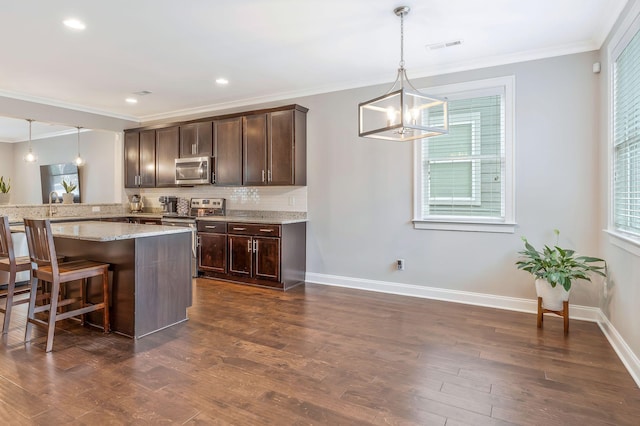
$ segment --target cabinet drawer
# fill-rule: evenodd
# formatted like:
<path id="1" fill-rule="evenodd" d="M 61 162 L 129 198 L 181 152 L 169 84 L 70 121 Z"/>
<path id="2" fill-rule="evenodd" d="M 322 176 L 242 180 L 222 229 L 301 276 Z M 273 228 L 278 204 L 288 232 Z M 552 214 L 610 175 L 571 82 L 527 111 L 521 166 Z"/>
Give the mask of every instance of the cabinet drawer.
<path id="1" fill-rule="evenodd" d="M 265 224 L 235 223 L 229 223 L 228 228 L 228 233 L 242 235 L 264 236 L 281 237 L 281 225 Z"/>
<path id="2" fill-rule="evenodd" d="M 197 232 L 216 233 L 227 233 L 227 222 L 207 221 L 202 221 L 198 220 L 197 223 Z"/>

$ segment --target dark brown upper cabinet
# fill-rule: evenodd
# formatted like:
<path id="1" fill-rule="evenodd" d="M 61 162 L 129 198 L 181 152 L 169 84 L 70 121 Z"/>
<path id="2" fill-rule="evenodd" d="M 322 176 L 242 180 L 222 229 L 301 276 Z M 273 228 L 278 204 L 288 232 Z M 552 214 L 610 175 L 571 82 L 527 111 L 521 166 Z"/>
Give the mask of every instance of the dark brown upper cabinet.
<path id="1" fill-rule="evenodd" d="M 244 177 L 243 184 L 247 186 L 274 185 L 306 185 L 306 108 L 295 106 L 291 109 L 248 115 L 243 118 L 243 159 Z"/>
<path id="2" fill-rule="evenodd" d="M 176 186 L 175 181 L 175 160 L 179 155 L 179 126 L 165 128 L 156 130 L 156 187 L 167 187 Z"/>
<path id="3" fill-rule="evenodd" d="M 212 124 L 211 120 L 206 122 L 202 122 L 187 124 L 180 126 L 180 158 L 191 157 L 195 157 L 212 156 Z"/>
<path id="4" fill-rule="evenodd" d="M 125 187 L 157 187 L 173 186 L 175 181 L 174 160 L 178 158 L 209 156 L 214 157 L 213 184 L 221 186 L 257 186 L 272 185 L 287 186 L 291 185 L 306 186 L 306 114 L 308 109 L 298 105 L 288 105 L 281 107 L 236 113 L 183 123 L 162 124 L 125 131 Z"/>
<path id="5" fill-rule="evenodd" d="M 146 130 L 138 132 L 130 132 L 125 134 L 124 148 L 125 156 L 125 187 L 129 188 L 136 187 L 155 187 L 156 183 L 155 174 L 155 137 L 156 133 L 155 130 Z"/>
<path id="6" fill-rule="evenodd" d="M 215 163 L 214 170 L 214 184 L 221 185 L 242 185 L 243 174 L 242 171 L 243 160 L 242 153 L 242 137 L 243 121 L 241 117 L 213 121 L 213 155 Z"/>

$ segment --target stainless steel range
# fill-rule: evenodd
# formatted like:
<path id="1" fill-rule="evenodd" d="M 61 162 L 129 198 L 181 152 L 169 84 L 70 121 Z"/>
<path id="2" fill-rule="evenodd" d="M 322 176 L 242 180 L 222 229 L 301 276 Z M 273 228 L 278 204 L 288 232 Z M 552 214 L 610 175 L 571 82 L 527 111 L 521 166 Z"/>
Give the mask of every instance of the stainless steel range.
<path id="1" fill-rule="evenodd" d="M 226 200 L 222 198 L 191 198 L 190 205 L 189 215 L 180 215 L 176 213 L 166 214 L 162 215 L 162 225 L 189 227 L 192 232 L 192 276 L 197 277 L 197 233 L 196 218 L 210 216 L 224 216 L 226 213 Z"/>

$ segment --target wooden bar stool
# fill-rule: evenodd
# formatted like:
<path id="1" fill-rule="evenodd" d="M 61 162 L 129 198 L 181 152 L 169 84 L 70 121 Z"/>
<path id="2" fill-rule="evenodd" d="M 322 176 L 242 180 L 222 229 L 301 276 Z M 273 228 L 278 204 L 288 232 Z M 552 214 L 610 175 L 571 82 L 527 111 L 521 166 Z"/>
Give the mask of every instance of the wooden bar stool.
<path id="1" fill-rule="evenodd" d="M 83 322 L 85 313 L 99 310 L 103 310 L 103 328 L 105 333 L 110 332 L 109 311 L 109 297 L 108 272 L 110 265 L 106 263 L 101 263 L 88 260 L 77 260 L 60 263 L 57 258 L 49 220 L 24 219 L 25 229 L 32 267 L 31 278 L 31 288 L 25 336 L 25 341 L 29 341 L 31 337 L 32 324 L 45 325 L 48 329 L 46 352 L 52 351 L 56 322 L 65 319 L 76 316 L 81 316 Z M 87 304 L 86 287 L 91 277 L 101 277 L 103 298 L 101 303 Z M 51 295 L 48 303 L 36 306 L 36 292 L 39 281 L 43 281 L 51 284 Z M 80 281 L 80 297 L 66 297 L 67 292 L 60 289 L 75 281 Z M 70 305 L 78 302 L 81 307 L 59 313 L 61 307 Z M 49 311 L 48 322 L 36 318 L 35 313 Z"/>
<path id="2" fill-rule="evenodd" d="M 4 307 L 0 306 L 0 312 L 4 313 L 4 319 L 2 329 L 2 334 L 8 333 L 12 307 L 21 304 L 28 303 L 29 299 L 14 300 L 14 295 L 28 293 L 31 286 L 25 286 L 20 288 L 16 288 L 16 279 L 17 273 L 31 270 L 31 264 L 29 256 L 19 257 L 15 257 L 14 249 L 9 224 L 9 220 L 7 216 L 0 216 L 0 271 L 8 272 L 9 276 L 6 292 L 0 292 L 0 298 L 6 298 L 6 303 Z"/>

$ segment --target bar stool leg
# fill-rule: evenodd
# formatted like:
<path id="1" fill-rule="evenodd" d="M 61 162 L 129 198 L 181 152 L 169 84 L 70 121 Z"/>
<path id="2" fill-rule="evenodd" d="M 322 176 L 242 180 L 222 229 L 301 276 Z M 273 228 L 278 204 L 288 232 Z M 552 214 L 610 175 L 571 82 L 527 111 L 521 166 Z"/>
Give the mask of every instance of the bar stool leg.
<path id="1" fill-rule="evenodd" d="M 103 327 L 104 333 L 110 333 L 109 303 L 109 285 L 108 270 L 106 267 L 102 275 L 103 281 L 103 299 L 104 303 L 103 316 Z"/>
<path id="2" fill-rule="evenodd" d="M 9 281 L 7 287 L 7 292 L 4 322 L 3 320 L 2 334 L 6 334 L 8 332 L 9 328 L 11 313 L 15 288 L 15 283 L 17 272 L 15 271 L 9 271 Z"/>
<path id="3" fill-rule="evenodd" d="M 52 286 L 51 303 L 49 313 L 48 332 L 47 337 L 46 348 L 45 352 L 51 352 L 52 350 L 54 337 L 55 333 L 56 319 L 58 304 L 60 292 L 60 283 L 55 277 Z"/>
<path id="4" fill-rule="evenodd" d="M 82 279 L 80 285 L 80 305 L 82 309 L 86 306 L 87 294 L 86 295 L 87 287 L 87 279 Z M 81 314 L 81 325 L 85 325 L 85 314 Z"/>
<path id="5" fill-rule="evenodd" d="M 29 300 L 26 325 L 25 332 L 25 341 L 31 341 L 32 324 L 31 320 L 34 319 L 34 313 L 37 296 L 37 292 L 39 280 L 31 275 L 30 282 L 31 287 Z"/>

